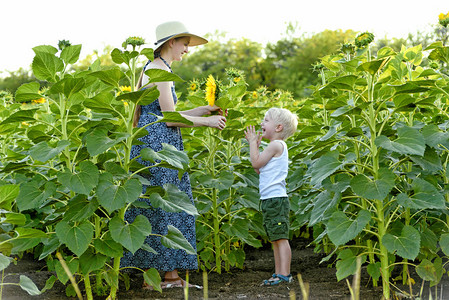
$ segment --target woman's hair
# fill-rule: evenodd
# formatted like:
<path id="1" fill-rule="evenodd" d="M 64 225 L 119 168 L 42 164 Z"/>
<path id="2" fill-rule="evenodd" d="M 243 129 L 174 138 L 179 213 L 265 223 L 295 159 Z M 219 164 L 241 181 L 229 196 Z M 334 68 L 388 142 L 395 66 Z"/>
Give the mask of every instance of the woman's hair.
<path id="1" fill-rule="evenodd" d="M 290 111 L 288 109 L 280 108 L 270 108 L 266 113 L 266 115 L 270 116 L 276 124 L 277 123 L 283 125 L 283 129 L 281 132 L 281 138 L 284 140 L 293 135 L 296 131 L 298 123 L 298 117 Z"/>
<path id="2" fill-rule="evenodd" d="M 139 119 L 140 119 L 141 111 L 141 105 L 137 105 L 133 116 L 133 126 L 136 127 L 137 127 Z M 160 57 L 161 53 L 161 51 L 165 46 L 168 42 L 170 40 L 168 40 L 157 49 L 154 52 L 154 59 Z M 138 81 L 136 88 L 136 90 L 138 90 L 142 88 L 142 84 L 144 72 L 145 71 L 144 68 L 143 68 Z M 176 40 L 180 39 L 185 37 L 186 36 L 183 36 L 174 38 Z"/>

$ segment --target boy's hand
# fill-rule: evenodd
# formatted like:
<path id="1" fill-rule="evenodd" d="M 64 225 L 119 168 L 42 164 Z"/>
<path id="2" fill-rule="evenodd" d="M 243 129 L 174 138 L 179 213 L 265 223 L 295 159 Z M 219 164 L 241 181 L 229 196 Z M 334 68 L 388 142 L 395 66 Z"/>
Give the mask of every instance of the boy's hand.
<path id="1" fill-rule="evenodd" d="M 256 132 L 255 127 L 254 125 L 251 125 L 247 127 L 245 131 L 245 137 L 247 141 L 251 144 L 252 143 L 256 143 L 257 147 L 259 147 L 261 142 L 262 138 L 261 134 L 258 132 Z"/>

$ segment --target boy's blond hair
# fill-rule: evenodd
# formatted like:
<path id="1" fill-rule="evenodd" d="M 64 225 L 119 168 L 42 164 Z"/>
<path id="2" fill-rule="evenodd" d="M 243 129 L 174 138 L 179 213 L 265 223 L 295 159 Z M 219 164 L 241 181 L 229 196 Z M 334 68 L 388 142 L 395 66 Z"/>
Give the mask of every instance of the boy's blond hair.
<path id="1" fill-rule="evenodd" d="M 293 135 L 296 131 L 298 123 L 298 118 L 297 116 L 287 109 L 281 108 L 270 108 L 266 113 L 266 115 L 270 116 L 276 123 L 283 125 L 283 129 L 280 133 L 283 140 L 285 140 L 289 137 Z"/>

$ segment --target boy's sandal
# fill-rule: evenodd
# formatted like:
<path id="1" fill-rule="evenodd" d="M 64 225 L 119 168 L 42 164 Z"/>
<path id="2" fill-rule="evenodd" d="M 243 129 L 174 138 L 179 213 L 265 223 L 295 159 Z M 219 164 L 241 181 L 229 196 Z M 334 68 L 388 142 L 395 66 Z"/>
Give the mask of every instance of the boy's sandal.
<path id="1" fill-rule="evenodd" d="M 293 279 L 291 274 L 290 274 L 287 276 L 282 275 L 278 274 L 273 274 L 271 278 L 267 280 L 264 280 L 263 284 L 262 285 L 266 286 L 270 286 L 277 285 L 283 282 L 289 283 L 292 282 Z"/>

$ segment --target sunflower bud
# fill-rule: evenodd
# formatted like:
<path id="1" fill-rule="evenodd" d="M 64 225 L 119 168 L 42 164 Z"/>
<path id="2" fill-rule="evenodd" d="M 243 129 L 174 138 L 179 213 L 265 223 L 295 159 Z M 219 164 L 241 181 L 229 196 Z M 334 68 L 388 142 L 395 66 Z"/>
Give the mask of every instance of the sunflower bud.
<path id="1" fill-rule="evenodd" d="M 353 55 L 355 51 L 355 46 L 351 43 L 345 43 L 341 45 L 340 50 L 343 54 L 348 55 Z"/>
<path id="2" fill-rule="evenodd" d="M 67 40 L 59 40 L 58 45 L 59 50 L 62 50 L 67 47 L 71 46 L 71 43 Z"/>
<path id="3" fill-rule="evenodd" d="M 368 32 L 366 32 L 359 34 L 355 39 L 355 45 L 359 48 L 364 48 L 374 41 L 374 36 L 373 34 Z"/>
<path id="4" fill-rule="evenodd" d="M 143 38 L 139 37 L 129 37 L 122 43 L 122 47 L 126 49 L 127 46 L 130 45 L 134 48 L 137 46 L 141 46 L 141 45 L 145 44 L 145 40 Z"/>

